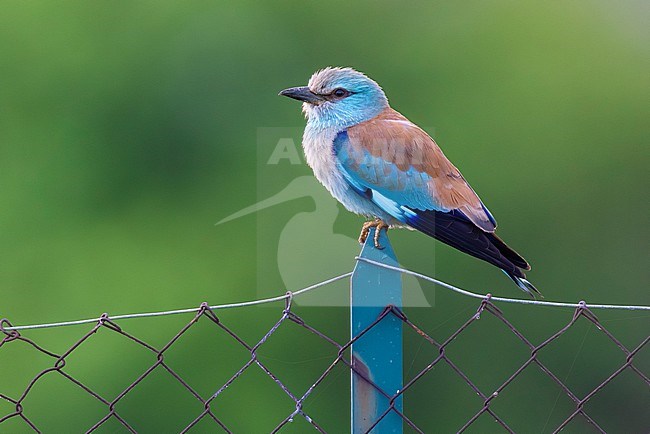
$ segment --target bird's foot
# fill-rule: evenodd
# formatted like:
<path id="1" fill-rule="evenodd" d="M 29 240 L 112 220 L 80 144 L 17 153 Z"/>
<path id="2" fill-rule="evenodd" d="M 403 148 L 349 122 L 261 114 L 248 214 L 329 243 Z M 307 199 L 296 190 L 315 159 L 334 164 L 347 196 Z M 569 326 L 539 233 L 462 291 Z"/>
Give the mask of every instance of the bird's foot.
<path id="1" fill-rule="evenodd" d="M 358 240 L 360 244 L 364 244 L 370 232 L 370 228 L 375 228 L 374 238 L 373 239 L 375 248 L 382 250 L 384 247 L 380 245 L 379 240 L 380 233 L 382 229 L 386 229 L 388 232 L 389 226 L 387 223 L 380 219 L 375 219 L 375 220 L 364 223 Z"/>

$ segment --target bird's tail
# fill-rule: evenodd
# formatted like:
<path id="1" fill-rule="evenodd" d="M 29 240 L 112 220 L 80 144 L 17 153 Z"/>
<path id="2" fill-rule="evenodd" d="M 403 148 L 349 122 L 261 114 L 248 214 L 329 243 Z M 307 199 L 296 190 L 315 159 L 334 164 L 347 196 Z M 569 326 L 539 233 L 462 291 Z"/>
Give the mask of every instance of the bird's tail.
<path id="1" fill-rule="evenodd" d="M 530 282 L 524 277 L 520 277 L 513 274 L 505 270 L 501 270 L 511 279 L 512 279 L 517 286 L 533 298 L 539 297 L 544 298 L 540 291 Z"/>
<path id="2" fill-rule="evenodd" d="M 409 209 L 410 213 L 406 221 L 409 226 L 435 238 L 459 250 L 496 266 L 504 271 L 514 282 L 518 287 L 533 297 L 537 294 L 541 295 L 539 291 L 527 280 L 523 270 L 529 270 L 530 266 L 525 259 L 501 240 L 496 234 L 485 232 L 461 215 L 430 210 Z"/>
<path id="3" fill-rule="evenodd" d="M 526 270 L 531 270 L 530 266 L 524 258 L 511 248 L 504 243 L 495 233 L 486 234 L 494 246 L 499 250 L 501 254 L 513 263 L 517 267 Z M 539 297 L 543 298 L 543 296 L 539 290 L 530 282 L 525 278 L 525 274 L 520 270 L 516 273 L 512 273 L 502 269 L 502 270 L 508 277 L 512 279 L 517 286 L 533 298 Z"/>

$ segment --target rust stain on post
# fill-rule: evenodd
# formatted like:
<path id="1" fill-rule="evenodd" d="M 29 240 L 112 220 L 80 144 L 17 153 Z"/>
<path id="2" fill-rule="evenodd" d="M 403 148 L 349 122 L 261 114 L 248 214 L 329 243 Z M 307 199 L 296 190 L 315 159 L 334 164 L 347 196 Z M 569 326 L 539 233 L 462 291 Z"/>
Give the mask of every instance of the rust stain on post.
<path id="1" fill-rule="evenodd" d="M 377 418 L 377 401 L 376 396 L 377 392 L 370 382 L 367 381 L 366 378 L 371 380 L 370 371 L 367 366 L 360 358 L 353 355 L 352 363 L 353 365 L 353 387 L 355 391 L 355 400 L 357 405 L 355 408 L 358 425 L 356 428 L 361 432 L 367 432 Z"/>

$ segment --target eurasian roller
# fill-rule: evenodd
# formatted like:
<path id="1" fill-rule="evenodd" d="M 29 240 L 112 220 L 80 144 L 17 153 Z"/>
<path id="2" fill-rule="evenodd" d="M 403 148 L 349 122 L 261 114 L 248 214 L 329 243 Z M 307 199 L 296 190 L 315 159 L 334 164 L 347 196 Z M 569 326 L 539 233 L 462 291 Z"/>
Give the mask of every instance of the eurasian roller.
<path id="1" fill-rule="evenodd" d="M 362 227 L 359 242 L 365 243 L 371 228 L 375 228 L 374 244 L 378 249 L 380 230 L 395 227 L 408 227 L 422 232 L 461 251 L 498 267 L 516 283 L 518 287 L 531 295 L 540 293 L 526 278 L 523 271 L 531 268 L 525 259 L 502 241 L 495 233 L 497 222 L 458 169 L 448 160 L 434 140 L 423 130 L 391 107 L 383 90 L 374 80 L 351 68 L 328 67 L 312 74 L 307 86 L 284 89 L 280 94 L 303 102 L 302 108 L 307 120 L 302 142 L 307 162 L 317 179 L 347 210 L 370 218 Z"/>

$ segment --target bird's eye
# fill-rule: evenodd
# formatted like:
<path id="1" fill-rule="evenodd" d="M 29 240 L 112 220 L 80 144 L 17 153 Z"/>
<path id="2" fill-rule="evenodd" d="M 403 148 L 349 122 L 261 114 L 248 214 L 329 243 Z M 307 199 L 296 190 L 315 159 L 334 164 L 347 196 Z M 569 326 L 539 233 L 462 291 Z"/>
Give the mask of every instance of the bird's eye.
<path id="1" fill-rule="evenodd" d="M 336 88 L 332 93 L 333 96 L 337 98 L 342 98 L 346 97 L 351 93 L 346 90 L 342 88 Z"/>

